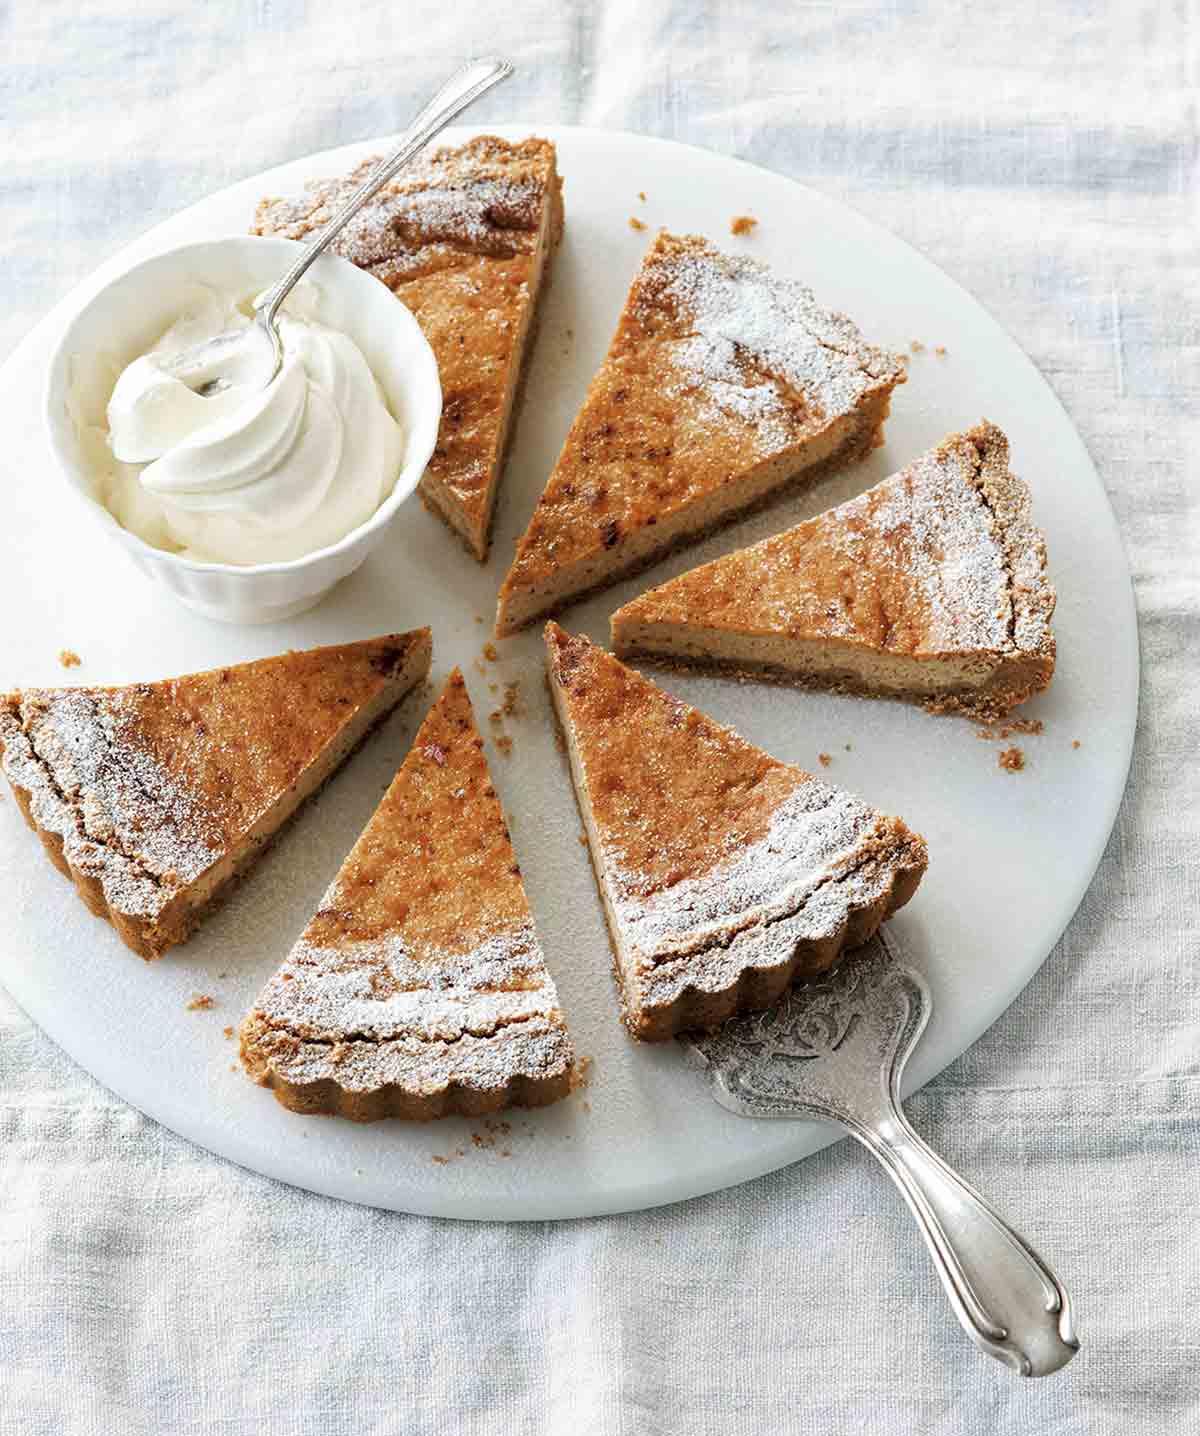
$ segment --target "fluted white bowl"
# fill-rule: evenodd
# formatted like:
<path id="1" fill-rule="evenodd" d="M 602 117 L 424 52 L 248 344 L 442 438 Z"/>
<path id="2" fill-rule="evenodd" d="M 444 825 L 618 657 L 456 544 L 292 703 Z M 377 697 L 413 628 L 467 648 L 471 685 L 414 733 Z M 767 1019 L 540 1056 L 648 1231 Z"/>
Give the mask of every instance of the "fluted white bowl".
<path id="1" fill-rule="evenodd" d="M 405 438 L 401 470 L 388 497 L 369 519 L 336 543 L 298 559 L 250 566 L 197 561 L 151 546 L 119 523 L 100 500 L 95 463 L 89 459 L 88 431 L 104 427 L 106 407 L 117 373 L 158 339 L 177 316 L 178 295 L 187 284 L 197 282 L 242 295 L 260 291 L 276 280 L 300 252 L 301 244 L 287 239 L 245 236 L 183 245 L 133 266 L 89 298 L 69 322 L 52 357 L 45 388 L 45 421 L 50 447 L 72 491 L 147 577 L 166 588 L 176 599 L 208 617 L 228 622 L 259 623 L 287 618 L 316 604 L 336 583 L 359 567 L 380 541 L 421 478 L 436 443 L 442 399 L 436 358 L 412 314 L 380 281 L 342 258 L 324 254 L 308 273 L 320 290 L 320 318 L 355 340 L 380 384 Z"/>

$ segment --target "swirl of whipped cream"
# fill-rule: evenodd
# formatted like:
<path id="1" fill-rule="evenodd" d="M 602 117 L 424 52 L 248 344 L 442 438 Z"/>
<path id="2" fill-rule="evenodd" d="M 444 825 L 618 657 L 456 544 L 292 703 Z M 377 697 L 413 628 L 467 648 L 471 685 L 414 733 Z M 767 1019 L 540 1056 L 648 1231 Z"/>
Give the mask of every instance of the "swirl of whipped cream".
<path id="1" fill-rule="evenodd" d="M 337 542 L 372 515 L 392 489 L 402 463 L 404 437 L 362 352 L 349 337 L 315 320 L 316 287 L 305 283 L 294 291 L 278 321 L 283 347 L 282 369 L 266 388 L 241 380 L 235 369 L 231 386 L 213 397 L 202 397 L 163 366 L 173 355 L 252 322 L 238 303 L 205 286 L 193 285 L 181 304 L 184 313 L 149 350 L 122 370 L 107 404 L 109 448 L 115 460 L 105 500 L 119 522 L 149 543 L 204 561 L 250 564 L 296 559 Z"/>

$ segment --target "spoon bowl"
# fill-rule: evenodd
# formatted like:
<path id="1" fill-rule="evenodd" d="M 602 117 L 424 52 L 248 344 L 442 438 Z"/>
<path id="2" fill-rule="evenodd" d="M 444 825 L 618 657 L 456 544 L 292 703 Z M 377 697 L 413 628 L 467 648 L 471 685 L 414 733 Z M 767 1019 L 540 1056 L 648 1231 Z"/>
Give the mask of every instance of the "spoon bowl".
<path id="1" fill-rule="evenodd" d="M 183 383 L 201 398 L 212 398 L 234 387 L 256 390 L 267 387 L 278 374 L 283 362 L 282 342 L 276 324 L 266 322 L 265 311 L 257 310 L 251 324 L 244 328 L 231 330 L 160 361 L 159 366 L 165 374 Z"/>

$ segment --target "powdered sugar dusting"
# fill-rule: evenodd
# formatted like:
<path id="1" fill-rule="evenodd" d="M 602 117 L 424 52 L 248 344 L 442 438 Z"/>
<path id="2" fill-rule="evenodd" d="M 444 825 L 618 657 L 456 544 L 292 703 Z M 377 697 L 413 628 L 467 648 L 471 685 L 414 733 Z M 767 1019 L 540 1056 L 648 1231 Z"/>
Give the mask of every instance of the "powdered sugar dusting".
<path id="1" fill-rule="evenodd" d="M 452 1041 L 467 1033 L 485 1037 L 507 1023 L 557 1012 L 557 995 L 531 924 L 493 934 L 470 951 L 413 955 L 399 933 L 335 948 L 316 947 L 302 938 L 259 998 L 258 1009 L 269 1020 L 306 1039 L 336 1041 L 356 1037 L 384 1040 L 408 1034 L 426 1039 Z"/>
<path id="2" fill-rule="evenodd" d="M 901 360 L 867 344 L 850 320 L 822 308 L 805 285 L 773 274 L 763 263 L 743 256 L 728 256 L 695 239 L 676 240 L 665 235 L 648 259 L 640 289 L 648 306 L 667 300 L 688 332 L 668 350 L 677 375 L 676 392 L 699 392 L 714 413 L 732 416 L 755 428 L 758 446 L 765 454 L 783 447 L 855 408 L 869 390 L 893 385 L 904 375 Z"/>
<path id="3" fill-rule="evenodd" d="M 1039 558 L 1033 542 L 1022 544 L 1018 542 L 1010 546 L 1011 570 L 1014 587 L 1013 643 L 1022 653 L 1039 653 L 1045 651 L 1051 640 L 1050 618 L 1054 601 L 1045 576 L 1044 558 Z M 1041 534 L 1032 529 L 1032 537 L 1040 547 Z"/>
<path id="4" fill-rule="evenodd" d="M 869 909 L 887 898 L 895 886 L 898 862 L 894 853 L 860 856 L 859 864 L 839 878 L 830 877 L 810 892 L 799 909 L 761 920 L 737 932 L 727 945 L 714 944 L 700 953 L 680 957 L 638 972 L 635 977 L 641 1004 L 649 1009 L 672 1004 L 688 989 L 717 993 L 729 990 L 746 970 L 779 968 L 794 959 L 801 944 L 824 941 L 843 933 L 853 913 Z"/>
<path id="5" fill-rule="evenodd" d="M 386 266 L 389 277 L 398 278 L 425 265 L 427 246 L 441 246 L 492 255 L 530 250 L 541 221 L 550 173 L 548 146 L 541 163 L 504 171 L 496 157 L 512 158 L 516 150 L 495 140 L 477 142 L 458 151 L 442 151 L 410 169 L 362 208 L 331 247 L 360 267 Z M 254 232 L 300 239 L 322 227 L 380 161 L 373 156 L 343 178 L 310 182 L 303 197 L 268 201 L 260 207 Z"/>
<path id="6" fill-rule="evenodd" d="M 543 1079 L 568 1070 L 573 1054 L 558 1005 L 556 992 L 531 923 L 495 933 L 469 951 L 411 954 L 399 933 L 334 949 L 315 946 L 302 939 L 266 988 L 247 1024 L 254 1047 L 284 1079 L 296 1085 L 331 1079 L 347 1091 L 372 1091 L 387 1085 L 428 1093 L 455 1084 L 501 1090 L 516 1077 Z"/>
<path id="7" fill-rule="evenodd" d="M 927 614 L 924 646 L 932 653 L 1000 652 L 1011 646 L 1012 606 L 1002 544 L 993 518 L 981 493 L 975 471 L 978 461 L 973 446 L 963 441 L 934 449 L 888 481 L 842 508 L 848 530 L 858 526 L 890 540 L 898 565 L 916 587 Z"/>
<path id="8" fill-rule="evenodd" d="M 542 1081 L 565 1075 L 573 1063 L 572 1047 L 564 1026 L 554 1018 L 536 1016 L 506 1025 L 486 1037 L 466 1034 L 452 1041 L 430 1040 L 411 1033 L 381 1042 L 359 1039 L 330 1043 L 301 1040 L 286 1032 L 260 1028 L 252 1017 L 245 1030 L 257 1055 L 264 1057 L 274 1074 L 291 1084 L 305 1085 L 329 1080 L 349 1093 L 372 1093 L 391 1086 L 411 1094 L 430 1095 L 454 1087 L 503 1093 L 516 1077 Z"/>
<path id="9" fill-rule="evenodd" d="M 603 848 L 604 867 L 610 881 L 612 910 L 621 941 L 630 954 L 630 966 L 644 969 L 718 945 L 727 945 L 732 934 L 771 923 L 795 913 L 832 879 L 841 879 L 843 912 L 854 899 L 853 869 L 866 850 L 864 846 L 886 823 L 875 811 L 851 795 L 798 772 L 794 791 L 773 811 L 767 833 L 755 841 L 741 845 L 727 859 L 703 874 L 686 878 L 647 897 L 639 895 L 636 875 L 622 871 L 622 853 L 609 845 Z"/>
<path id="10" fill-rule="evenodd" d="M 1042 536 L 1029 520 L 1029 489 L 1007 469 L 1008 442 L 996 427 L 984 423 L 967 435 L 952 436 L 894 476 L 831 513 L 829 527 L 850 559 L 862 561 L 868 541 L 883 538 L 887 544 L 872 544 L 872 562 L 882 562 L 884 552 L 916 592 L 924 611 L 924 632 L 920 651 L 942 654 L 1040 652 L 1052 647 L 1049 623 L 1055 600 L 1045 573 L 1046 553 Z"/>
<path id="11" fill-rule="evenodd" d="M 755 428 L 757 443 L 764 452 L 775 451 L 793 442 L 794 423 L 780 385 L 768 376 L 754 374 L 745 361 L 740 361 L 736 346 L 731 341 L 697 333 L 677 343 L 670 351 L 671 361 L 679 376 L 668 389 L 669 393 L 698 392 L 703 395 L 708 422 L 718 422 L 721 415 L 732 416 Z"/>
<path id="12" fill-rule="evenodd" d="M 972 433 L 981 454 L 980 489 L 997 525 L 1011 587 L 1013 610 L 1011 633 L 1012 643 L 1019 652 L 1053 657 L 1054 643 L 1050 625 L 1057 597 L 1046 573 L 1046 550 L 1044 537 L 1032 521 L 1029 488 L 1008 469 L 1008 440 L 996 426 L 984 423 Z"/>
<path id="13" fill-rule="evenodd" d="M 99 881 L 110 908 L 130 916 L 151 919 L 221 855 L 220 843 L 208 832 L 204 812 L 192 796 L 135 739 L 135 701 L 120 691 L 100 695 L 82 690 L 29 691 L 0 710 L 0 736 L 4 744 L 3 768 L 10 782 L 29 791 L 33 816 L 41 828 L 62 836 L 64 856 L 76 870 Z"/>

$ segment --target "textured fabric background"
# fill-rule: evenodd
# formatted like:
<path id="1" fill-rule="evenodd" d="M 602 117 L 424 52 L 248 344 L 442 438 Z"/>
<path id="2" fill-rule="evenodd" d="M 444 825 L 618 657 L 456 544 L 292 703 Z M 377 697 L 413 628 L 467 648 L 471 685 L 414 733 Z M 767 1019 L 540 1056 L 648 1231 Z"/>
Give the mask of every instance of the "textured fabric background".
<path id="1" fill-rule="evenodd" d="M 1197 7 L 1193 0 L 925 3 L 918 1 L 495 0 L 486 8 L 428 0 L 352 4 L 9 1 L 0 8 L 0 356 L 96 263 L 159 219 L 235 179 L 300 154 L 395 129 L 453 60 L 493 46 L 513 56 L 521 72 L 479 118 L 594 123 L 687 140 L 766 164 L 864 209 L 942 264 L 1004 322 L 1055 385 L 1095 458 L 1123 527 L 1138 590 L 1144 659 L 1141 722 L 1129 793 L 1091 893 L 1035 983 L 972 1051 L 911 1104 L 917 1123 L 1031 1235 L 1068 1282 L 1080 1311 L 1084 1353 L 1051 1381 L 1022 1384 L 962 1339 L 891 1189 L 847 1144 L 750 1186 L 651 1214 L 553 1226 L 483 1227 L 375 1213 L 288 1190 L 207 1156 L 108 1097 L 0 995 L 0 1433 L 466 1433 L 969 1433 L 1180 1433 L 1200 1430 L 1200 1237 L 1195 1218 L 1200 1142 L 1200 971 L 1196 959 L 1200 823 L 1196 453 L 1200 448 L 1200 288 L 1197 284 Z"/>

